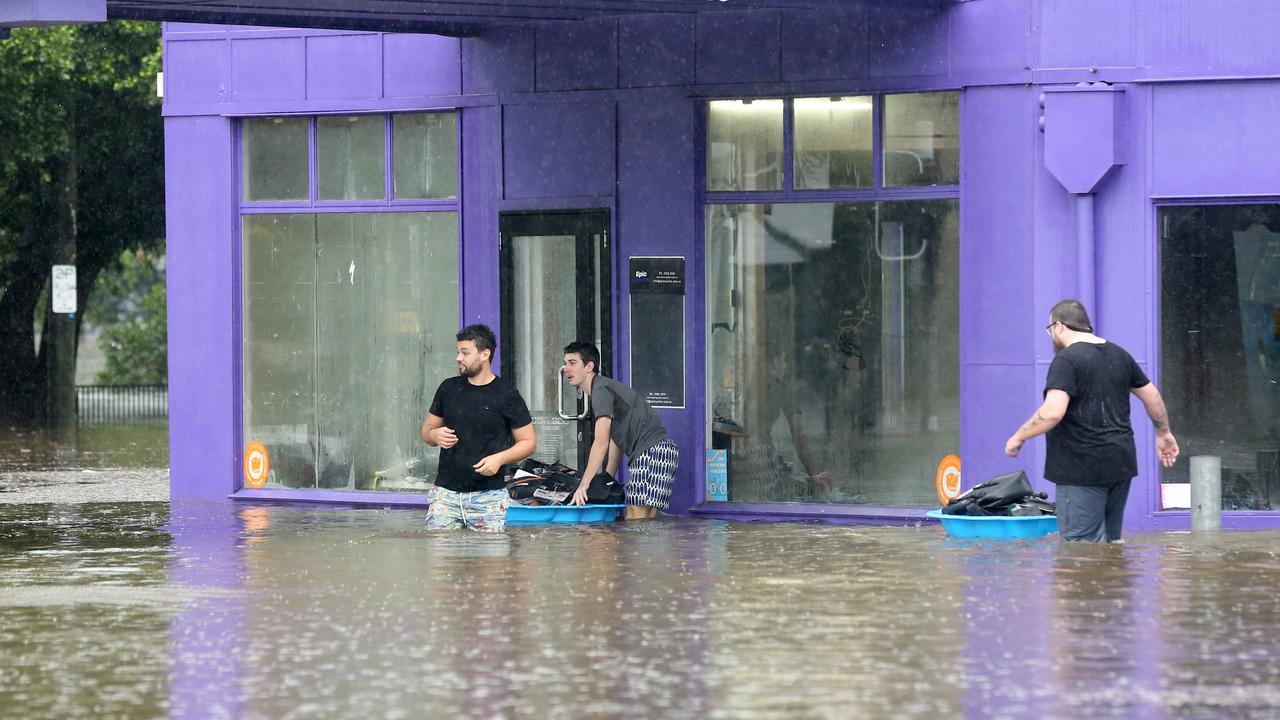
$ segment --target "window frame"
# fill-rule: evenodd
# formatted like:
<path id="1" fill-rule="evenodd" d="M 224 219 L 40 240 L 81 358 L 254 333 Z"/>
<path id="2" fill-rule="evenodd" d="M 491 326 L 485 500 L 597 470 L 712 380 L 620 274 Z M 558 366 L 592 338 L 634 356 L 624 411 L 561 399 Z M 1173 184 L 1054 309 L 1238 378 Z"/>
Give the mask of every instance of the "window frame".
<path id="1" fill-rule="evenodd" d="M 884 98 L 889 95 L 954 92 L 957 96 L 957 128 L 962 135 L 966 96 L 960 87 L 894 92 L 844 91 L 821 93 L 707 96 L 698 99 L 696 176 L 698 218 L 695 231 L 695 265 L 698 276 L 704 279 L 700 301 L 702 305 L 702 340 L 705 349 L 709 347 L 712 318 L 706 278 L 708 253 L 705 216 L 708 207 L 715 205 L 840 203 L 876 203 L 898 201 L 955 200 L 960 214 L 957 242 L 964 243 L 962 184 L 963 138 L 958 138 L 957 177 L 961 182 L 953 185 L 884 186 Z M 794 188 L 794 99 L 802 97 L 833 97 L 868 96 L 872 98 L 872 184 L 870 188 L 798 189 Z M 782 99 L 784 104 L 783 129 L 783 187 L 781 191 L 715 191 L 707 189 L 708 132 L 710 102 L 718 100 L 743 100 L 747 99 Z M 703 447 L 709 448 L 713 418 L 713 403 L 709 393 L 713 374 L 711 351 L 703 349 L 704 386 L 700 400 L 703 404 L 703 418 L 699 426 Z M 819 505 L 825 509 L 840 508 L 852 515 L 865 513 L 922 518 L 927 508 L 917 506 L 892 508 L 862 504 Z M 763 504 L 775 509 L 792 508 L 801 515 L 815 503 L 771 501 Z M 699 504 L 729 511 L 744 503 L 732 501 L 712 501 L 703 497 Z M 696 493 L 706 489 L 706 463 L 698 463 Z M 963 285 L 963 268 L 959 268 L 958 282 Z M 964 441 L 963 423 L 960 429 L 960 447 Z"/>
<path id="2" fill-rule="evenodd" d="M 255 201 L 243 199 L 245 177 L 243 176 L 244 121 L 276 117 L 297 117 L 284 114 L 269 114 L 234 118 L 233 142 L 234 146 L 235 190 L 239 214 L 272 213 L 283 211 L 348 212 L 408 211 L 422 212 L 443 211 L 460 211 L 462 202 L 462 147 L 461 114 L 456 109 L 395 112 L 364 113 L 342 112 L 309 114 L 305 116 L 308 122 L 308 199 L 301 201 Z M 322 200 L 318 198 L 318 118 L 323 117 L 344 117 L 356 115 L 375 115 L 383 118 L 383 138 L 384 172 L 383 195 L 382 199 L 344 200 Z M 396 115 L 423 115 L 427 114 L 450 114 L 455 116 L 456 170 L 458 181 L 457 198 L 394 199 L 394 141 L 393 120 Z"/>
<path id="3" fill-rule="evenodd" d="M 1148 270 L 1155 291 L 1151 303 L 1153 321 L 1148 328 L 1148 345 L 1152 350 L 1148 376 L 1158 388 L 1164 388 L 1163 375 L 1164 347 L 1161 341 L 1163 328 L 1164 308 L 1161 298 L 1164 280 L 1161 212 L 1166 209 L 1212 206 L 1280 205 L 1280 195 L 1263 194 L 1259 195 L 1152 196 L 1148 218 L 1150 223 L 1148 235 L 1152 244 Z M 1154 482 L 1148 483 L 1148 505 L 1152 518 L 1173 518 L 1190 517 L 1190 508 L 1164 508 L 1162 494 L 1162 470 L 1154 447 L 1148 445 L 1145 450 L 1139 449 L 1140 462 L 1150 464 L 1145 468 L 1140 466 L 1140 475 L 1148 470 L 1154 473 Z M 1280 510 L 1234 510 L 1222 509 L 1222 516 L 1234 518 L 1263 518 L 1274 519 L 1280 515 Z M 1183 455 L 1179 459 L 1189 463 L 1190 455 Z M 1177 421 L 1173 418 L 1175 438 Z"/>
<path id="4" fill-rule="evenodd" d="M 231 117 L 232 165 L 231 191 L 235 200 L 235 239 L 232 252 L 233 275 L 230 279 L 233 299 L 231 331 L 233 344 L 232 369 L 234 397 L 233 432 L 240 454 L 235 461 L 234 493 L 241 493 L 249 490 L 244 484 L 242 460 L 245 451 L 244 354 L 244 264 L 245 220 L 246 216 L 279 214 L 314 215 L 329 213 L 409 213 L 452 212 L 457 217 L 458 307 L 457 327 L 461 327 L 465 314 L 466 273 L 464 269 L 463 174 L 463 136 L 461 107 L 447 107 L 397 111 L 359 112 L 342 111 L 309 113 L 264 113 Z M 318 178 L 317 119 L 322 116 L 348 116 L 352 115 L 375 115 L 383 117 L 384 157 L 384 197 L 380 200 L 318 200 Z M 244 121 L 278 117 L 296 117 L 301 115 L 308 119 L 308 199 L 304 201 L 252 201 L 244 199 Z M 452 114 L 455 118 L 455 170 L 457 181 L 457 197 L 438 199 L 394 199 L 393 116 L 408 114 Z M 362 496 L 371 497 L 382 503 L 397 493 L 383 491 L 268 488 L 252 492 L 291 499 L 303 495 L 322 498 L 338 493 L 344 501 Z"/>
<path id="5" fill-rule="evenodd" d="M 892 95 L 913 95 L 933 92 L 958 94 L 958 116 L 963 117 L 964 93 L 957 89 L 893 93 L 877 92 L 848 92 L 813 95 L 773 95 L 753 97 L 705 97 L 700 107 L 699 139 L 702 150 L 699 154 L 698 185 L 701 205 L 714 204 L 740 204 L 812 202 L 858 202 L 892 200 L 942 199 L 959 199 L 961 184 L 940 185 L 888 186 L 884 185 L 884 120 L 885 98 Z M 796 189 L 794 185 L 795 128 L 794 103 L 797 98 L 862 96 L 872 98 L 872 185 L 866 188 Z M 726 191 L 707 189 L 707 153 L 710 103 L 719 100 L 783 100 L 783 186 L 781 190 L 760 190 Z M 962 125 L 958 117 L 957 128 Z"/>

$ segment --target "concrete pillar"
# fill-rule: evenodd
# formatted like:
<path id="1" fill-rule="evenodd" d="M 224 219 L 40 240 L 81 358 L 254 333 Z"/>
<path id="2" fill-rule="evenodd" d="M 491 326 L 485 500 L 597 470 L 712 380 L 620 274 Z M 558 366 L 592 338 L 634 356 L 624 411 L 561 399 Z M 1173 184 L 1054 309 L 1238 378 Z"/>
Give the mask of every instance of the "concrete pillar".
<path id="1" fill-rule="evenodd" d="M 1217 456 L 1191 456 L 1190 461 L 1191 495 L 1191 528 L 1193 532 L 1213 532 L 1221 529 L 1221 458 Z"/>

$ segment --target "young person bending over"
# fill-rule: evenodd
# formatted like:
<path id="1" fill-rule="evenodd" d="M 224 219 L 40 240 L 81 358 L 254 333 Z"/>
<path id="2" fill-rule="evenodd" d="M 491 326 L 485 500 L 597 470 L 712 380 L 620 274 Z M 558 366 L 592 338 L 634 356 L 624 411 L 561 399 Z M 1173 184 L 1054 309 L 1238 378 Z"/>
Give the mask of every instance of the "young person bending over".
<path id="1" fill-rule="evenodd" d="M 589 396 L 594 438 L 582 476 L 583 480 L 570 502 L 575 505 L 585 504 L 588 484 L 601 468 L 615 473 L 623 454 L 629 456 L 628 480 L 625 486 L 626 520 L 654 518 L 658 510 L 668 510 L 678 464 L 678 451 L 657 414 L 637 392 L 618 381 L 598 374 L 600 352 L 592 343 L 574 342 L 564 348 L 564 371 L 570 383 Z"/>

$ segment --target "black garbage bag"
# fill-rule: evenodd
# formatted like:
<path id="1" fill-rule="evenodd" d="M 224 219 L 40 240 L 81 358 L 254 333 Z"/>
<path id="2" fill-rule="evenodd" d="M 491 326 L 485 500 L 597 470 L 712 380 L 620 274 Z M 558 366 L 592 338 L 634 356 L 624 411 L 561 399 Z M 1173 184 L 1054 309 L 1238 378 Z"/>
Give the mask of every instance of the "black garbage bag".
<path id="1" fill-rule="evenodd" d="M 943 514 L 976 516 L 1009 515 L 1013 506 L 1033 497 L 1048 497 L 1042 493 L 1038 494 L 1034 492 L 1024 471 L 1020 470 L 994 477 L 974 487 L 951 500 L 942 510 Z"/>
<path id="2" fill-rule="evenodd" d="M 559 463 L 548 464 L 528 458 L 518 465 L 519 469 L 533 474 L 516 479 L 507 485 L 508 494 L 514 500 L 525 503 L 548 505 L 564 505 L 571 499 L 581 482 L 574 469 Z M 587 504 L 624 504 L 624 493 L 622 485 L 608 472 L 600 469 L 587 488 Z"/>
<path id="3" fill-rule="evenodd" d="M 1056 515 L 1056 503 L 1047 500 L 1047 493 L 1038 493 L 1010 506 L 1008 515 L 1015 516 L 1029 516 Z"/>
<path id="4" fill-rule="evenodd" d="M 517 465 L 517 469 L 542 477 L 548 476 L 554 473 L 561 473 L 569 475 L 576 475 L 576 470 L 561 463 L 546 463 L 530 458 L 526 458 Z"/>
<path id="5" fill-rule="evenodd" d="M 508 495 L 514 500 L 529 504 L 560 505 L 565 503 L 577 489 L 580 481 L 574 474 L 557 471 L 550 471 L 544 475 L 526 476 L 515 480 L 507 485 Z"/>

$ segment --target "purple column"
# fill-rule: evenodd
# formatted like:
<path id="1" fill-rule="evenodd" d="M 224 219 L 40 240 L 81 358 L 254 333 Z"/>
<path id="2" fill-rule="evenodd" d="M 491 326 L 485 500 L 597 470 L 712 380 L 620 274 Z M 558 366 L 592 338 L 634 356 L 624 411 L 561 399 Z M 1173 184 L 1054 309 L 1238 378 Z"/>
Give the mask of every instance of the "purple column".
<path id="1" fill-rule="evenodd" d="M 165 119 L 167 218 L 167 265 L 171 494 L 174 499 L 221 498 L 236 490 L 240 465 L 238 375 L 239 320 L 238 311 L 238 220 L 234 199 L 233 156 L 231 120 L 221 117 L 186 117 Z"/>

